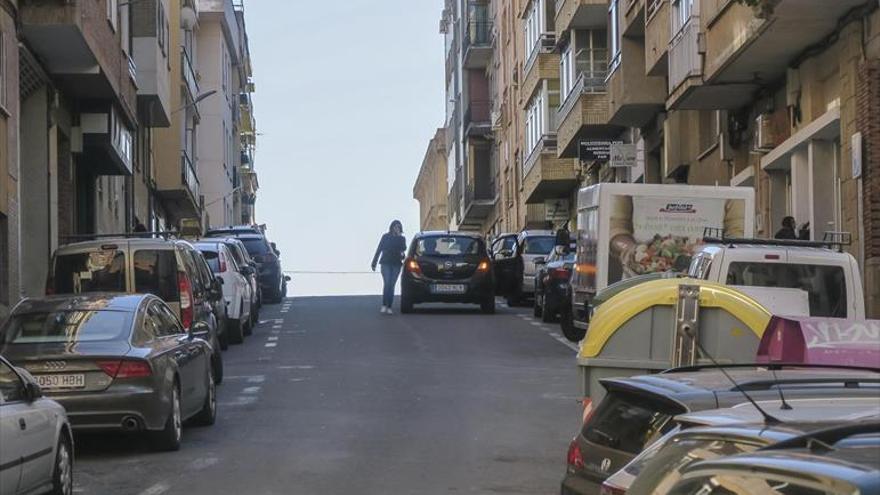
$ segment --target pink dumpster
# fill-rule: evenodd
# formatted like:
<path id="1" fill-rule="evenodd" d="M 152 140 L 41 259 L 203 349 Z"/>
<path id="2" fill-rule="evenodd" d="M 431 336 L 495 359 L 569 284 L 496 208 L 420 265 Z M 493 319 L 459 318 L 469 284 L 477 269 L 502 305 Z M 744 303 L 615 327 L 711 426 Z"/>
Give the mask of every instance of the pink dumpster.
<path id="1" fill-rule="evenodd" d="M 838 365 L 880 368 L 880 320 L 854 320 L 830 318 L 786 317 L 774 316 L 769 323 L 758 348 L 757 359 L 759 363 L 792 363 Z"/>

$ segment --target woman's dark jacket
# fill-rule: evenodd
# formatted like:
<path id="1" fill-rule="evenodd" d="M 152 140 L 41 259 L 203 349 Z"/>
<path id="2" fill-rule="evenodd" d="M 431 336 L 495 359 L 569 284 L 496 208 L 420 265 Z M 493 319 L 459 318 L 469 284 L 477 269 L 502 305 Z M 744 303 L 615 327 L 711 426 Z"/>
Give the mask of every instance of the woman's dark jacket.
<path id="1" fill-rule="evenodd" d="M 382 236 L 373 258 L 372 265 L 374 266 L 379 262 L 385 265 L 401 265 L 403 260 L 403 254 L 406 249 L 406 242 L 404 236 L 400 235 L 395 235 L 391 233 L 387 233 Z"/>

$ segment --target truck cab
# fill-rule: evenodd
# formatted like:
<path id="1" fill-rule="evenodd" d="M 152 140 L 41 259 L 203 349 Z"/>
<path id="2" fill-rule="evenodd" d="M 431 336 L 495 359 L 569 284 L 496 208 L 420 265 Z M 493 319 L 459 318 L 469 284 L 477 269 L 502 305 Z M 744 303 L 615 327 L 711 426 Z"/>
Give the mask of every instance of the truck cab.
<path id="1" fill-rule="evenodd" d="M 705 244 L 694 256 L 688 271 L 688 277 L 729 285 L 751 295 L 756 291 L 761 291 L 761 300 L 769 300 L 777 306 L 769 309 L 776 313 L 802 316 L 865 319 L 863 291 L 857 263 L 852 255 L 808 242 L 801 243 L 794 241 L 776 243 L 769 240 L 741 240 Z M 774 292 L 780 296 L 774 298 Z"/>

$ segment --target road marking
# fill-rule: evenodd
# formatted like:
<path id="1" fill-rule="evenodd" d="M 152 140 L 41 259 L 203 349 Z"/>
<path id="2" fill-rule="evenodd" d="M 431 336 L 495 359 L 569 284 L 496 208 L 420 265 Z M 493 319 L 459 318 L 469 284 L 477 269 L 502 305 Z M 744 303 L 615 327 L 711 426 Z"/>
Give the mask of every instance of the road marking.
<path id="1" fill-rule="evenodd" d="M 271 342 L 273 341 L 277 341 L 278 339 L 278 337 L 276 336 L 270 336 L 266 339 Z"/>
<path id="2" fill-rule="evenodd" d="M 535 321 L 530 321 L 529 323 L 534 326 L 538 327 L 542 327 L 543 329 L 543 325 L 539 322 Z"/>
<path id="3" fill-rule="evenodd" d="M 309 370 L 314 369 L 314 366 L 310 365 L 283 365 L 278 367 L 278 369 L 287 370 Z"/>
<path id="4" fill-rule="evenodd" d="M 277 343 L 275 342 L 270 342 L 265 344 L 265 347 L 270 348 L 276 347 L 277 345 Z"/>
<path id="5" fill-rule="evenodd" d="M 221 459 L 214 457 L 209 457 L 205 458 L 201 458 L 194 461 L 189 465 L 190 469 L 195 470 L 200 470 L 205 469 L 214 465 L 218 463 Z"/>
<path id="6" fill-rule="evenodd" d="M 292 378 L 288 381 L 296 383 L 297 382 L 303 382 L 308 380 L 308 378 Z"/>
<path id="7" fill-rule="evenodd" d="M 283 324 L 284 322 L 284 320 L 282 319 L 276 319 L 273 321 L 277 324 Z"/>
<path id="8" fill-rule="evenodd" d="M 245 380 L 252 383 L 260 383 L 265 381 L 265 375 L 225 375 L 223 379 L 232 380 Z"/>
<path id="9" fill-rule="evenodd" d="M 259 393 L 259 392 L 261 388 L 260 386 L 255 386 L 251 387 L 247 387 L 242 390 L 242 393 L 247 394 L 254 394 Z"/>
<path id="10" fill-rule="evenodd" d="M 231 401 L 219 402 L 219 405 L 223 407 L 233 407 L 250 405 L 257 402 L 258 398 L 255 396 L 240 396 L 236 397 L 235 401 Z M 145 495 L 144 493 L 140 495 Z"/>
<path id="11" fill-rule="evenodd" d="M 264 375 L 254 375 L 256 376 L 249 377 L 247 380 L 248 383 L 262 383 L 266 380 Z"/>
<path id="12" fill-rule="evenodd" d="M 160 495 L 166 492 L 170 489 L 170 485 L 160 482 L 148 488 L 139 494 L 142 495 Z"/>
<path id="13" fill-rule="evenodd" d="M 272 328 L 275 329 L 281 329 L 282 327 L 282 325 L 273 325 Z"/>

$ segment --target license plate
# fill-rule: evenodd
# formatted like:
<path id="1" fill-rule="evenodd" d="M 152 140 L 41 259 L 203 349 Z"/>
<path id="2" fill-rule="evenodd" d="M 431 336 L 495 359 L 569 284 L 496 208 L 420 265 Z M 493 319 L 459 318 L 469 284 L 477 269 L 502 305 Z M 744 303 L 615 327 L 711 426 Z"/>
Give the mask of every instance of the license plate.
<path id="1" fill-rule="evenodd" d="M 56 389 L 70 389 L 85 388 L 85 374 L 56 374 L 54 375 L 39 375 L 35 376 L 38 385 L 43 389 L 49 390 Z"/>
<path id="2" fill-rule="evenodd" d="M 464 294 L 466 291 L 466 286 L 462 284 L 433 284 L 432 287 L 432 292 L 436 294 Z"/>

